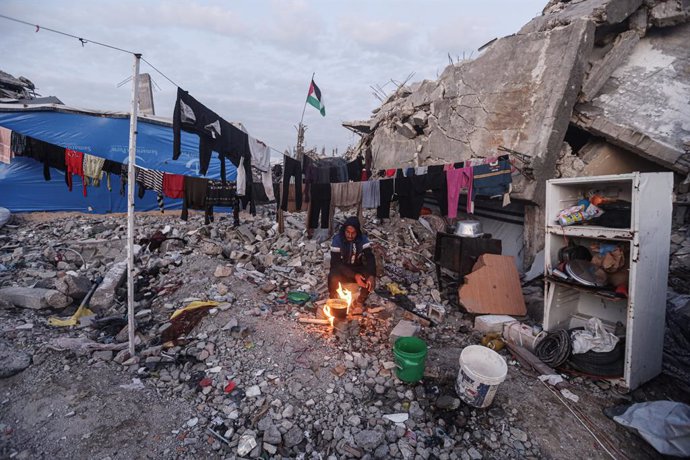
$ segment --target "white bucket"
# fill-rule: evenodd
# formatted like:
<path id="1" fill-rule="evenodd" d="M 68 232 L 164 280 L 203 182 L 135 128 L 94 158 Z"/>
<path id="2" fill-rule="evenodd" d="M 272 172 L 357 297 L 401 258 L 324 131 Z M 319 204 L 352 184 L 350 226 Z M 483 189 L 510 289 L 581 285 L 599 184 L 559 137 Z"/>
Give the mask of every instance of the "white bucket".
<path id="1" fill-rule="evenodd" d="M 460 370 L 456 382 L 456 392 L 463 401 L 472 406 L 479 408 L 488 407 L 492 402 L 499 385 L 505 380 L 507 373 L 507 365 L 503 358 L 496 352 L 483 346 L 472 345 L 463 349 L 460 358 Z"/>

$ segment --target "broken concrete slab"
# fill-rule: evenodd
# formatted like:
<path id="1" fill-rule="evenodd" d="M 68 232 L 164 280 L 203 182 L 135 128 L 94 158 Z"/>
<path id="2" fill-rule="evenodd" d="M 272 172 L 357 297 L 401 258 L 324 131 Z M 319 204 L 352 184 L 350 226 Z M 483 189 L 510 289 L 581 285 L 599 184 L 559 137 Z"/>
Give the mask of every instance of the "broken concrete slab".
<path id="1" fill-rule="evenodd" d="M 93 309 L 97 309 L 106 308 L 112 305 L 115 300 L 115 294 L 117 289 L 124 283 L 127 272 L 127 261 L 125 260 L 114 264 L 106 274 L 103 280 L 94 293 L 90 301 L 89 306 Z"/>
<path id="2" fill-rule="evenodd" d="M 55 289 L 66 295 L 79 301 L 83 299 L 91 288 L 91 282 L 89 279 L 82 276 L 75 276 L 67 273 L 64 277 L 58 278 L 55 282 Z"/>
<path id="3" fill-rule="evenodd" d="M 687 22 L 690 18 L 690 0 L 672 0 L 658 3 L 651 8 L 649 12 L 649 19 L 654 26 L 661 27 L 666 27 L 673 26 Z"/>
<path id="4" fill-rule="evenodd" d="M 632 52 L 640 37 L 636 31 L 630 30 L 619 35 L 614 42 L 612 48 L 600 59 L 593 63 L 587 75 L 583 84 L 579 99 L 580 102 L 585 102 L 594 98 L 599 92 L 611 75 L 625 60 Z"/>
<path id="5" fill-rule="evenodd" d="M 17 307 L 33 309 L 37 310 L 47 308 L 55 308 L 62 309 L 72 304 L 73 299 L 56 290 L 40 288 L 12 287 L 0 289 L 0 299 Z"/>
<path id="6" fill-rule="evenodd" d="M 523 296 L 519 276 L 513 258 L 514 257 L 491 254 L 485 254 L 480 256 L 471 273 L 465 277 L 465 284 L 461 285 L 458 291 L 459 302 L 469 313 L 525 316 L 526 312 L 526 307 Z"/>
<path id="7" fill-rule="evenodd" d="M 687 96 L 690 92 L 690 79 L 687 75 L 687 63 L 690 59 L 690 23 L 661 30 L 650 30 L 645 38 L 640 40 L 625 63 L 615 70 L 598 95 L 589 103 L 576 105 L 571 121 L 578 127 L 665 167 L 683 173 L 690 171 L 690 157 L 685 149 L 684 142 L 690 139 L 690 106 L 687 102 Z"/>
<path id="8" fill-rule="evenodd" d="M 523 34 L 544 31 L 572 23 L 580 19 L 590 20 L 598 24 L 618 24 L 626 19 L 642 5 L 643 0 L 585 0 L 580 2 L 552 2 L 543 10 L 543 15 L 535 18 L 525 25 L 518 33 Z"/>

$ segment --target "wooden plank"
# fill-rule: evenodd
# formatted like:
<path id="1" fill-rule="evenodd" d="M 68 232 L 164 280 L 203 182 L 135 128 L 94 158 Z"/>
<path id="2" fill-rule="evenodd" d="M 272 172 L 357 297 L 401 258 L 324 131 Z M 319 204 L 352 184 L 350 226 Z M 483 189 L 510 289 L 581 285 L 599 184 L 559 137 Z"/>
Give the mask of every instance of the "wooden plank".
<path id="1" fill-rule="evenodd" d="M 508 256 L 489 254 L 483 254 L 475 265 L 473 271 L 465 277 L 465 284 L 459 288 L 458 293 L 460 303 L 469 313 L 480 314 L 500 314 L 522 316 L 526 315 L 526 308 L 522 292 L 519 276 L 512 256 Z"/>

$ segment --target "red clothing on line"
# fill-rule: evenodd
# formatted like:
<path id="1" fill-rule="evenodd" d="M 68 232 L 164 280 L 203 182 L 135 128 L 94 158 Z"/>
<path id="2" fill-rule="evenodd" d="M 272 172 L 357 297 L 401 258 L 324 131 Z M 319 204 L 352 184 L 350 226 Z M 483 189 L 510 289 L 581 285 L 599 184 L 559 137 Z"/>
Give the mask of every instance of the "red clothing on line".
<path id="1" fill-rule="evenodd" d="M 75 174 L 81 177 L 83 186 L 83 195 L 87 197 L 86 182 L 84 178 L 83 163 L 83 159 L 84 153 L 70 149 L 66 149 L 65 152 L 66 174 L 69 191 L 72 191 L 72 174 Z"/>
<path id="2" fill-rule="evenodd" d="M 175 174 L 164 173 L 163 178 L 163 194 L 170 198 L 184 198 L 184 176 Z"/>

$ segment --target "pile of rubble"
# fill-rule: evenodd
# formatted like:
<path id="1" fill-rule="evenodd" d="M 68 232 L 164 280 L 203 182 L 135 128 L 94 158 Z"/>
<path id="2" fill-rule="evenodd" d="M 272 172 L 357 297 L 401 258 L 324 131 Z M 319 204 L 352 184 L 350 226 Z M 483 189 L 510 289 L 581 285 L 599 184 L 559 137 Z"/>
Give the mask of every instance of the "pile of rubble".
<path id="1" fill-rule="evenodd" d="M 137 217 L 137 263 L 135 308 L 137 355 L 131 358 L 127 349 L 126 294 L 124 256 L 125 220 L 118 216 L 74 216 L 66 220 L 29 223 L 19 216 L 0 233 L 0 296 L 8 330 L 14 335 L 13 346 L 31 354 L 69 353 L 77 363 L 113 367 L 133 380 L 132 388 L 154 388 L 171 399 L 182 398 L 194 404 L 197 412 L 178 427 L 175 433 L 179 448 L 195 456 L 211 450 L 255 458 L 264 455 L 332 454 L 338 456 L 481 458 L 484 450 L 493 449 L 499 457 L 540 456 L 539 448 L 531 443 L 512 412 L 480 412 L 460 404 L 453 388 L 458 363 L 430 355 L 424 385 L 410 386 L 396 379 L 389 334 L 401 318 L 411 314 L 374 293 L 370 298 L 371 309 L 359 317 L 357 333 L 344 338 L 333 333 L 329 326 L 299 323 L 299 318 L 317 318 L 324 297 L 330 244 L 307 239 L 300 218 L 288 216 L 285 234 L 277 234 L 277 225 L 270 214 L 265 217 L 246 216 L 243 226 L 230 228 L 230 219 L 222 218 L 210 226 L 201 226 L 200 215 L 185 223 L 171 216 L 147 215 Z M 370 229 L 370 238 L 383 246 L 376 250 L 383 273 L 380 285 L 396 282 L 407 291 L 412 306 L 443 302 L 434 286 L 430 259 L 434 236 L 429 225 L 397 219 Z M 445 343 L 457 347 L 479 340 L 470 333 L 458 340 L 457 329 L 471 332 L 471 324 L 459 315 L 450 315 L 444 323 L 420 333 L 434 348 Z M 194 301 L 212 301 L 198 324 L 166 344 L 161 340 L 174 325 L 170 314 Z M 104 277 L 89 306 L 97 315 L 82 317 L 77 328 L 49 327 L 47 315 L 70 316 L 97 276 Z M 291 303 L 286 294 L 296 289 L 311 293 L 311 300 L 304 304 Z M 157 228 L 167 239 L 153 249 Z"/>
<path id="2" fill-rule="evenodd" d="M 460 402 L 455 391 L 459 351 L 467 345 L 478 343 L 482 335 L 435 290 L 431 259 L 436 220 L 394 220 L 368 225 L 371 239 L 382 246 L 375 251 L 382 271 L 379 285 L 397 283 L 413 306 L 443 305 L 449 313 L 435 327 L 423 327 L 418 333 L 430 346 L 423 383 L 408 386 L 396 378 L 390 335 L 402 318 L 419 320 L 425 309 L 409 312 L 376 293 L 370 296 L 370 308 L 358 317 L 356 334 L 336 335 L 328 325 L 303 323 L 299 320 L 317 318 L 326 294 L 325 282 L 330 244 L 307 239 L 300 218 L 288 216 L 285 234 L 279 234 L 271 212 L 261 217 L 246 216 L 243 226 L 230 228 L 231 218 L 221 218 L 209 226 L 201 226 L 201 215 L 184 222 L 167 215 L 138 215 L 136 293 L 137 355 L 131 358 L 127 349 L 124 255 L 125 220 L 117 216 L 72 216 L 67 220 L 36 222 L 20 217 L 0 231 L 0 298 L 7 309 L 0 310 L 17 364 L 14 373 L 30 364 L 25 356 L 62 357 L 65 367 L 105 367 L 122 375 L 122 387 L 137 391 L 155 390 L 162 398 L 189 403 L 193 410 L 173 431 L 174 440 L 159 454 L 203 455 L 269 457 L 434 458 L 537 458 L 546 454 L 527 433 L 536 429 L 528 425 L 543 409 L 529 415 L 544 395 L 530 375 L 514 371 L 489 411 L 477 410 Z M 48 315 L 70 316 L 97 276 L 105 277 L 90 304 L 96 315 L 80 318 L 80 327 L 62 328 L 48 326 Z M 207 304 L 193 323 L 178 325 L 170 315 L 195 301 Z M 613 397 L 612 388 L 581 382 L 593 397 Z M 307 303 L 292 303 L 287 295 L 297 289 L 311 294 Z M 57 305 L 45 291 L 62 300 Z"/>

